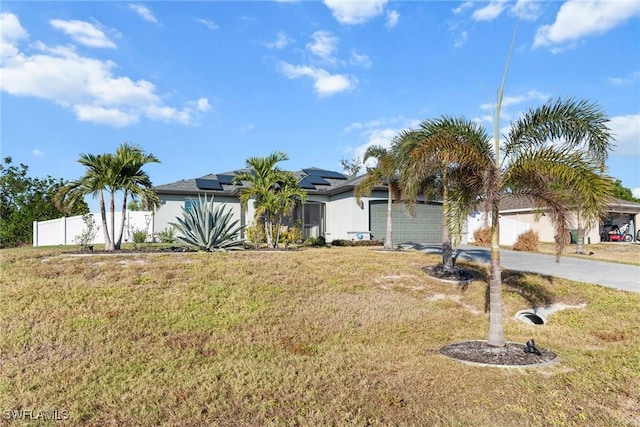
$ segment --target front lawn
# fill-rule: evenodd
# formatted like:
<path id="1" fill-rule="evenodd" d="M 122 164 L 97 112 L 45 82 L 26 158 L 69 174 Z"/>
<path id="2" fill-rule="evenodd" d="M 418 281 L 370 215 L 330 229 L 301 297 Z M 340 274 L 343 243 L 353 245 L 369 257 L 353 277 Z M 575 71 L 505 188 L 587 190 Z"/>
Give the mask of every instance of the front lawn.
<path id="1" fill-rule="evenodd" d="M 438 256 L 409 251 L 386 253 L 377 248 L 339 248 L 333 247 L 284 252 L 100 254 L 76 256 L 59 249 L 2 250 L 0 331 L 0 414 L 5 422 L 11 411 L 59 411 L 74 425 L 218 425 L 222 426 L 299 425 L 475 425 L 640 425 L 640 338 L 638 334 L 640 295 L 529 274 L 504 289 L 506 339 L 523 343 L 533 337 L 538 345 L 559 354 L 557 365 L 532 369 L 504 369 L 461 365 L 439 354 L 440 347 L 462 340 L 487 338 L 486 287 L 484 266 L 465 264 L 479 279 L 464 288 L 431 280 L 420 268 L 438 262 Z M 531 302 L 560 302 L 587 307 L 557 312 L 544 327 L 526 324 L 512 318 L 517 310 L 530 307 Z"/>

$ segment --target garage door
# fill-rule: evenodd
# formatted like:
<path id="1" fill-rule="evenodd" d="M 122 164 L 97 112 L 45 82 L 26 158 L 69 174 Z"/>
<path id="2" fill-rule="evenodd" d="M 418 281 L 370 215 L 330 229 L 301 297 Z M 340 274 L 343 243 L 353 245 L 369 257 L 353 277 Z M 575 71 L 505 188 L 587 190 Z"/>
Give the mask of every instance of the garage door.
<path id="1" fill-rule="evenodd" d="M 442 206 L 438 204 L 416 204 L 413 217 L 408 214 L 403 204 L 395 204 L 394 202 L 392 212 L 392 224 L 393 244 L 408 243 L 417 243 L 428 244 L 441 243 L 442 223 Z M 384 240 L 386 236 L 387 201 L 370 201 L 370 229 L 372 233 L 372 239 Z"/>

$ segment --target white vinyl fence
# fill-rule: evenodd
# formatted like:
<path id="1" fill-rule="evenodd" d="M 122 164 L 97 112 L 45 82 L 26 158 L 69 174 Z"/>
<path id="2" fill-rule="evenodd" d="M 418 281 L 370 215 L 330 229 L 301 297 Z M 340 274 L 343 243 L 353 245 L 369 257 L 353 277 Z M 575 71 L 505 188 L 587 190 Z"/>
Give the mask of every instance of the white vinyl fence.
<path id="1" fill-rule="evenodd" d="M 518 235 L 530 230 L 530 224 L 503 217 L 499 217 L 500 237 L 499 245 L 512 245 L 516 242 Z M 469 242 L 473 242 L 474 240 L 473 236 L 475 231 L 481 228 L 486 224 L 490 224 L 491 215 L 478 212 L 476 212 L 468 218 L 468 238 Z"/>
<path id="2" fill-rule="evenodd" d="M 38 222 L 33 222 L 33 246 L 73 245 L 77 244 L 74 240 L 87 228 L 81 216 L 73 216 Z M 126 211 L 125 226 L 123 234 L 123 242 L 132 241 L 131 232 L 138 230 L 146 230 L 150 240 L 154 229 L 153 218 L 153 212 L 149 211 Z M 97 231 L 96 235 L 92 243 L 97 244 L 104 244 L 104 233 L 102 227 L 101 213 L 91 213 L 95 222 Z M 115 217 L 116 237 L 119 232 L 122 221 L 122 212 L 116 212 Z M 107 212 L 107 226 L 111 228 L 111 214 Z"/>

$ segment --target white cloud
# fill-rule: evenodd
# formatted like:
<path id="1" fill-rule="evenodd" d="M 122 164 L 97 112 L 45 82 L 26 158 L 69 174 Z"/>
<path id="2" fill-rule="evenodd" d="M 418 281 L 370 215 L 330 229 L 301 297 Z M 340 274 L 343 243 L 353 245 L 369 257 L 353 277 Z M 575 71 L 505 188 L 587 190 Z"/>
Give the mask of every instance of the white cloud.
<path id="1" fill-rule="evenodd" d="M 294 40 L 288 37 L 286 33 L 281 31 L 282 32 L 278 32 L 276 40 L 273 42 L 267 42 L 266 41 L 265 46 L 271 49 L 281 49 L 285 47 L 289 44 L 294 41 Z"/>
<path id="2" fill-rule="evenodd" d="M 386 19 L 385 27 L 389 28 L 393 28 L 398 25 L 400 14 L 396 11 L 391 11 L 387 13 L 387 21 Z"/>
<path id="3" fill-rule="evenodd" d="M 640 77 L 640 71 L 636 72 L 633 72 L 628 75 L 623 77 L 610 77 L 606 78 L 607 82 L 611 84 L 619 86 L 620 85 L 624 85 L 631 84 L 637 81 Z"/>
<path id="4" fill-rule="evenodd" d="M 534 100 L 545 102 L 551 97 L 549 95 L 535 90 L 530 90 L 524 94 L 513 96 L 504 96 L 502 103 L 502 108 L 507 108 L 516 105 L 528 102 Z M 485 110 L 491 110 L 492 106 L 494 109 L 496 105 L 487 103 L 481 105 L 481 108 Z"/>
<path id="5" fill-rule="evenodd" d="M 154 23 L 158 23 L 157 19 L 154 15 L 152 11 L 148 8 L 144 6 L 133 4 L 129 4 L 129 9 L 135 12 L 141 17 L 145 20 Z"/>
<path id="6" fill-rule="evenodd" d="M 562 51 L 561 46 L 573 46 L 583 38 L 595 34 L 602 34 L 606 32 L 630 18 L 640 13 L 640 0 L 623 0 L 619 1 L 603 0 L 568 0 L 560 8 L 553 24 L 541 26 L 537 30 L 533 47 L 551 47 L 555 52 Z"/>
<path id="7" fill-rule="evenodd" d="M 539 0 L 517 0 L 516 4 L 509 11 L 521 19 L 526 20 L 533 21 L 537 20 L 541 13 L 541 8 Z"/>
<path id="8" fill-rule="evenodd" d="M 96 123 L 116 127 L 124 127 L 138 122 L 139 118 L 139 114 L 124 111 L 120 109 L 89 105 L 79 105 L 81 104 L 72 106 L 77 118 L 81 121 Z"/>
<path id="9" fill-rule="evenodd" d="M 399 116 L 400 117 L 384 118 L 385 119 L 372 120 L 368 122 L 354 122 L 345 128 L 343 132 L 350 132 L 359 131 L 361 139 L 365 142 L 348 151 L 353 153 L 353 157 L 363 158 L 364 154 L 368 147 L 375 145 L 379 145 L 386 148 L 390 146 L 394 138 L 403 130 L 414 129 L 419 126 L 420 121 Z M 367 166 L 372 166 L 371 162 L 367 162 Z"/>
<path id="10" fill-rule="evenodd" d="M 455 48 L 459 48 L 463 46 L 467 41 L 468 39 L 468 35 L 467 31 L 462 31 L 457 39 L 455 40 L 454 45 Z"/>
<path id="11" fill-rule="evenodd" d="M 359 54 L 357 51 L 353 50 L 351 52 L 350 62 L 354 65 L 358 65 L 362 66 L 366 68 L 370 68 L 372 66 L 372 62 L 368 55 L 364 54 Z"/>
<path id="12" fill-rule="evenodd" d="M 116 46 L 104 33 L 104 32 L 92 24 L 84 21 L 74 20 L 63 20 L 55 19 L 50 21 L 50 23 L 53 27 L 62 31 L 78 43 L 91 47 L 104 48 L 116 48 Z"/>
<path id="13" fill-rule="evenodd" d="M 474 2 L 472 1 L 466 1 L 456 8 L 452 9 L 452 12 L 455 14 L 459 14 L 465 11 L 470 8 L 474 5 Z"/>
<path id="14" fill-rule="evenodd" d="M 352 89 L 358 83 L 355 78 L 341 74 L 329 74 L 326 70 L 309 66 L 297 66 L 282 62 L 280 65 L 280 71 L 288 78 L 293 79 L 305 77 L 311 78 L 314 82 L 314 92 L 320 97 L 327 97 L 337 93 Z"/>
<path id="15" fill-rule="evenodd" d="M 472 18 L 477 21 L 488 21 L 493 20 L 499 16 L 505 9 L 507 5 L 504 1 L 494 1 L 482 8 L 475 10 L 472 15 Z"/>
<path id="16" fill-rule="evenodd" d="M 388 0 L 356 0 L 352 1 L 336 0 L 324 0 L 324 4 L 331 10 L 335 19 L 342 24 L 351 25 L 364 23 L 371 19 L 384 13 L 384 7 Z"/>
<path id="17" fill-rule="evenodd" d="M 18 50 L 16 46 L 16 43 L 23 39 L 27 39 L 29 35 L 21 25 L 16 15 L 9 13 L 0 13 L 0 52 L 3 58 L 6 57 L 11 57 L 18 54 Z"/>
<path id="18" fill-rule="evenodd" d="M 631 114 L 629 115 L 617 116 L 610 118 L 609 126 L 614 135 L 616 147 L 612 153 L 616 155 L 640 157 L 640 114 Z"/>
<path id="19" fill-rule="evenodd" d="M 158 120 L 175 121 L 186 124 L 192 123 L 199 112 L 207 111 L 210 107 L 205 97 L 190 103 L 180 110 L 165 105 L 154 84 L 144 79 L 135 81 L 125 76 L 113 75 L 118 65 L 109 60 L 102 60 L 79 55 L 73 46 L 60 46 L 50 47 L 39 41 L 30 45 L 36 54 L 28 55 L 20 51 L 18 43 L 19 39 L 26 37 L 26 31 L 18 32 L 19 22 L 15 16 L 11 17 L 2 15 L 2 19 L 12 25 L 0 27 L 2 44 L 8 48 L 3 54 L 3 60 L 0 69 L 0 90 L 12 95 L 34 97 L 48 100 L 73 111 L 79 120 L 114 126 L 126 126 L 137 122 L 141 116 Z"/>
<path id="20" fill-rule="evenodd" d="M 42 150 L 38 149 L 33 149 L 32 152 L 33 155 L 38 156 L 43 156 L 44 154 L 44 152 Z"/>
<path id="21" fill-rule="evenodd" d="M 633 188 L 632 191 L 633 196 L 637 198 L 640 198 L 640 187 L 635 187 L 637 188 Z"/>
<path id="22" fill-rule="evenodd" d="M 214 22 L 208 19 L 196 18 L 196 21 L 204 25 L 209 29 L 211 30 L 215 30 L 219 28 L 219 26 Z"/>
<path id="23" fill-rule="evenodd" d="M 334 54 L 337 50 L 337 46 L 340 40 L 340 39 L 328 31 L 321 30 L 315 32 L 311 35 L 312 41 L 306 44 L 307 47 L 313 54 L 330 63 L 335 63 L 336 61 Z"/>
<path id="24" fill-rule="evenodd" d="M 204 112 L 212 110 L 211 109 L 211 107 L 208 101 L 208 99 L 204 98 L 199 98 L 195 103 L 196 108 L 200 111 Z"/>

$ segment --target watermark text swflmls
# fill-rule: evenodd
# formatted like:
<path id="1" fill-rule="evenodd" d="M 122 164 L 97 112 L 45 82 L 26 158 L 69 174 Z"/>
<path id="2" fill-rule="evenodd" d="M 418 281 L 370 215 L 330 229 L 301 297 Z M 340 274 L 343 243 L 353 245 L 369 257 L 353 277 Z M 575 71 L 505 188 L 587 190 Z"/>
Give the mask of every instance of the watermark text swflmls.
<path id="1" fill-rule="evenodd" d="M 70 415 L 68 410 L 59 410 L 55 409 L 49 410 L 42 410 L 21 409 L 17 410 L 2 410 L 2 418 L 5 420 L 14 420 L 37 421 L 63 421 L 69 419 Z"/>

